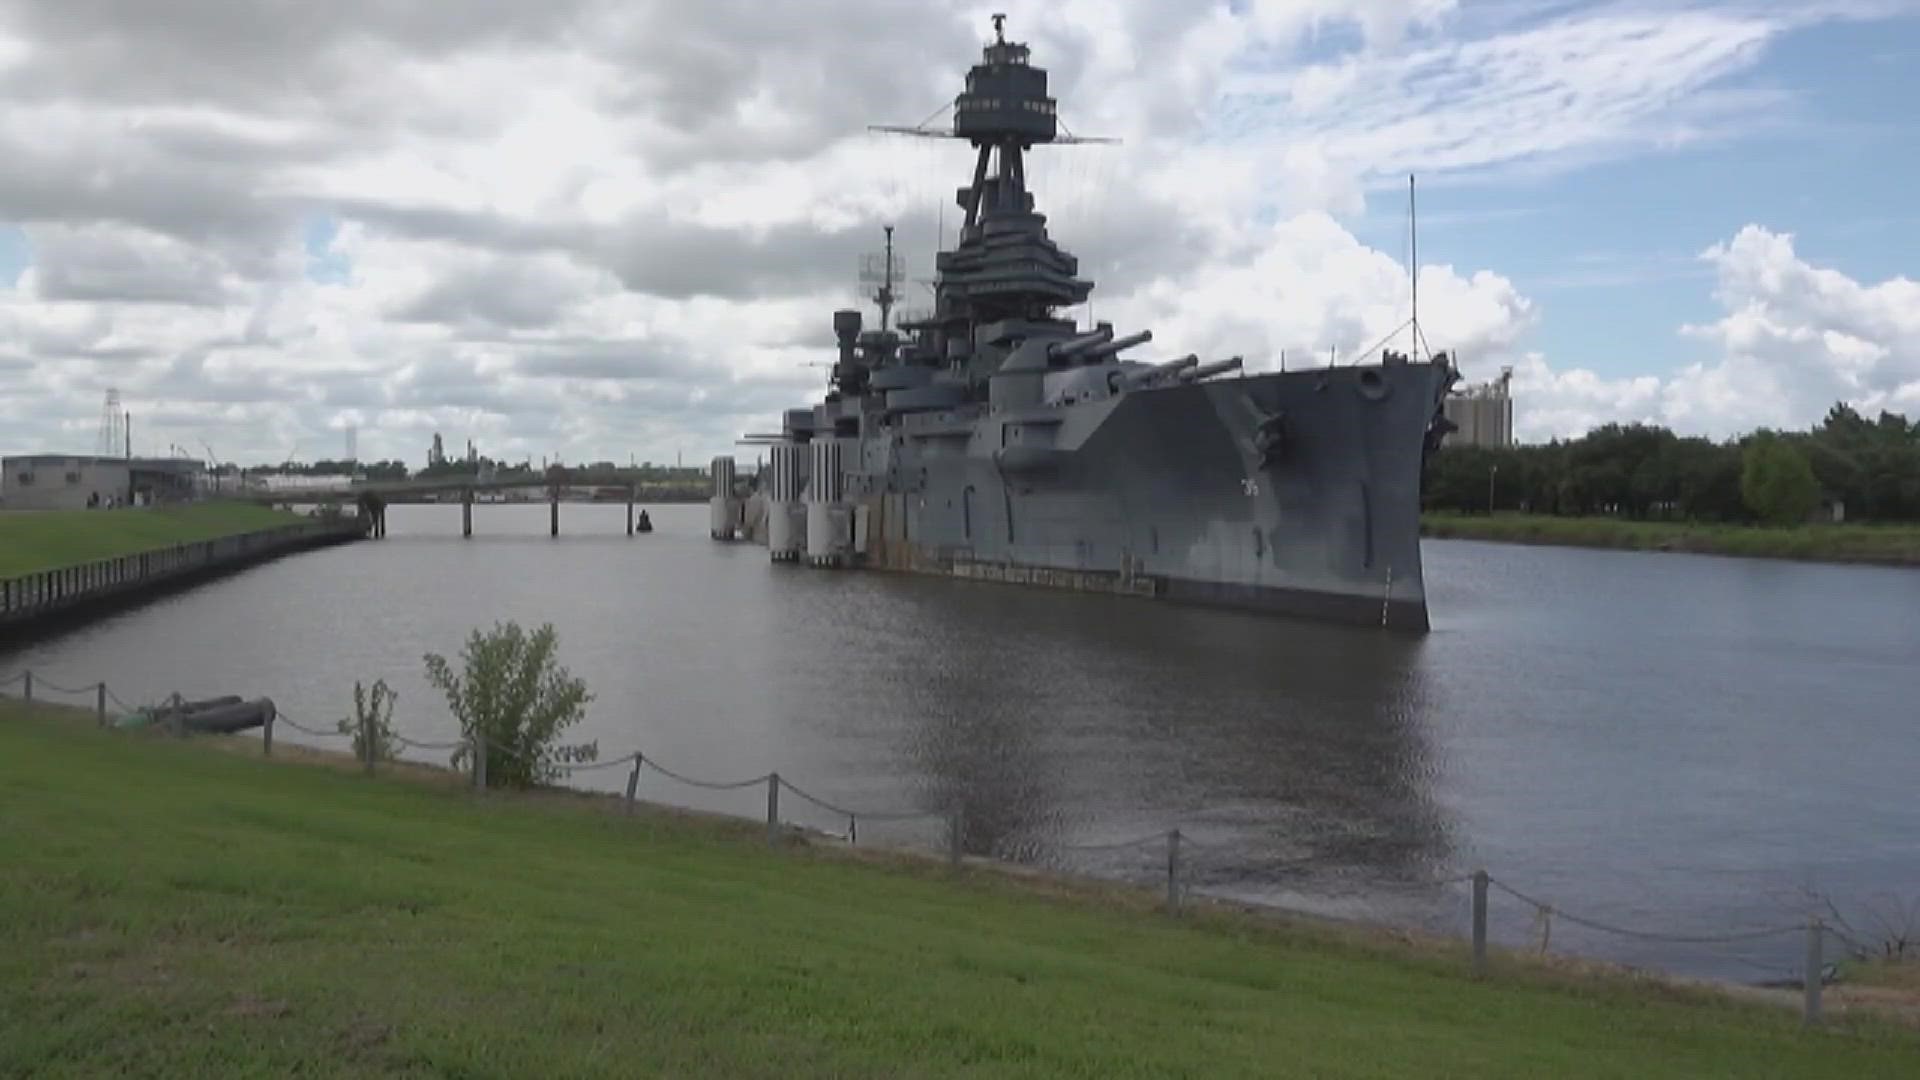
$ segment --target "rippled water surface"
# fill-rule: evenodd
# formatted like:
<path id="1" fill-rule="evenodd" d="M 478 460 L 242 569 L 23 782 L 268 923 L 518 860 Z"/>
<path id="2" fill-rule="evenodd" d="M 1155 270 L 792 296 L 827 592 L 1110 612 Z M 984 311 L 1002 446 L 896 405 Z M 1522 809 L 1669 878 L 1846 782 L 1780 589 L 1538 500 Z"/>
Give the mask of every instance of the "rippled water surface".
<path id="1" fill-rule="evenodd" d="M 416 739 L 448 739 L 455 725 L 423 678 L 423 652 L 456 653 L 468 629 L 500 619 L 555 623 L 564 659 L 597 695 L 582 733 L 611 758 L 638 749 L 683 773 L 722 781 L 774 771 L 837 803 L 883 811 L 963 803 L 970 850 L 1142 880 L 1164 873 L 1164 844 L 1097 852 L 1077 849 L 1181 827 L 1195 887 L 1212 893 L 1463 932 L 1466 888 L 1436 883 L 1481 868 L 1570 912 L 1644 929 L 1698 934 L 1795 922 L 1824 893 L 1861 921 L 1920 895 L 1920 571 L 1433 541 L 1424 546 L 1435 631 L 1422 639 L 1149 602 L 882 574 L 836 573 L 770 565 L 763 548 L 709 542 L 703 506 L 652 507 L 654 534 L 626 538 L 621 506 L 565 505 L 561 538 L 548 538 L 545 506 L 476 506 L 476 537 L 462 541 L 458 507 L 393 507 L 389 538 L 288 558 L 167 597 L 0 658 L 73 686 L 104 677 L 127 700 L 234 692 L 271 695 L 292 718 L 311 724 L 349 709 L 352 681 L 384 678 L 401 693 L 395 721 Z M 1556 921 L 1553 948 L 1734 979 L 1786 975 L 1802 946 L 1790 937 L 1738 947 L 1671 946 L 1598 933 Z M 644 797 L 744 815 L 764 814 L 764 791 L 702 792 L 647 774 Z M 1538 942 L 1533 909 L 1501 895 L 1493 905 L 1496 938 Z M 866 824 L 860 841 L 936 842 L 938 826 Z M 846 821 L 788 801 L 793 820 L 835 831 Z M 620 787 L 616 770 L 579 776 L 582 786 Z"/>

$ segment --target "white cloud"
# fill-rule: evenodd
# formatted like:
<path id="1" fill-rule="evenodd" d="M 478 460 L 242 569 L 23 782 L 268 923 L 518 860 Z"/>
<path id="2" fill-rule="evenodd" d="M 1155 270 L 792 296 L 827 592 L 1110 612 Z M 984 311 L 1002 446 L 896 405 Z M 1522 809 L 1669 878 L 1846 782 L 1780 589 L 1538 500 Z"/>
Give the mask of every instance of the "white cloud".
<path id="1" fill-rule="evenodd" d="M 1792 237 L 1749 224 L 1730 240 L 1707 249 L 1700 258 L 1717 272 L 1715 295 L 1725 314 L 1713 323 L 1682 327 L 1683 335 L 1714 347 L 1717 359 L 1688 365 L 1669 378 L 1606 379 L 1582 369 L 1555 371 L 1539 355 L 1529 355 L 1515 365 L 1516 426 L 1523 437 L 1571 436 L 1607 420 L 1658 422 L 1682 431 L 1723 437 L 1762 426 L 1792 429 L 1818 420 L 1833 403 L 1843 401 L 1870 415 L 1883 409 L 1913 413 L 1920 404 L 1920 282 L 1901 277 L 1866 285 L 1830 268 L 1815 266 L 1797 255 Z"/>
<path id="2" fill-rule="evenodd" d="M 13 290 L 0 290 L 0 449 L 87 445 L 105 387 L 119 387 L 153 446 L 211 440 L 227 457 L 335 454 L 350 416 L 363 456 L 419 455 L 432 429 L 506 456 L 694 458 L 719 451 L 817 390 L 830 310 L 854 302 L 853 260 L 890 220 L 920 276 L 968 166 L 964 148 L 868 135 L 866 122 L 914 122 L 951 97 L 986 32 L 985 9 L 921 0 L 767 5 L 751 0 L 480 0 L 450 7 L 357 0 L 286 6 L 225 0 L 0 0 L 0 223 L 24 226 L 35 260 Z M 1774 103 L 1713 90 L 1799 20 L 1838 13 L 1835 5 L 1693 4 L 1656 16 L 1630 5 L 1527 7 L 1505 25 L 1453 0 L 1022 0 L 1008 5 L 1012 35 L 1031 42 L 1075 131 L 1124 136 L 1121 148 L 1040 151 L 1030 174 L 1059 241 L 1084 259 L 1099 318 L 1154 328 L 1158 347 L 1277 364 L 1279 355 L 1353 354 L 1401 324 L 1408 304 L 1405 267 L 1356 240 L 1332 215 L 1362 209 L 1367 185 L 1383 173 L 1483 170 L 1697 137 L 1702 115 L 1734 128 Z M 1719 273 L 1746 297 L 1708 334 L 1769 372 L 1781 408 L 1797 408 L 1817 390 L 1776 370 L 1784 353 L 1816 352 L 1860 394 L 1897 402 L 1920 392 L 1890 378 L 1903 346 L 1879 309 L 1809 277 L 1793 290 L 1823 298 L 1811 309 L 1744 281 L 1756 256 L 1735 240 Z M 1432 346 L 1490 362 L 1521 349 L 1534 307 L 1497 271 L 1429 265 L 1422 270 L 1423 316 Z M 1649 405 L 1638 382 L 1621 387 L 1523 359 L 1520 384 L 1552 393 L 1566 421 Z M 1726 365 L 1674 380 L 1670 394 L 1711 424 L 1761 399 Z M 314 220 L 339 223 L 327 251 L 305 248 Z"/>

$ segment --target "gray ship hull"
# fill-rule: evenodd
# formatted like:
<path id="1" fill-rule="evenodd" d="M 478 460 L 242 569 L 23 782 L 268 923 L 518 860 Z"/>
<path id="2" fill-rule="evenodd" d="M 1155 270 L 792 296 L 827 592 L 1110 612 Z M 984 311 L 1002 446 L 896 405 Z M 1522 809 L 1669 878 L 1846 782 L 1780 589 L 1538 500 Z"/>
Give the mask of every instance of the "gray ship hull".
<path id="1" fill-rule="evenodd" d="M 1398 364 L 1257 375 L 1134 392 L 1076 404 L 974 416 L 965 411 L 902 418 L 899 440 L 866 445 L 847 457 L 886 465 L 867 477 L 855 547 L 865 565 L 982 579 L 1105 591 L 1255 609 L 1418 631 L 1428 626 L 1419 544 L 1419 485 L 1426 431 L 1450 374 L 1433 364 Z M 1263 417 L 1286 417 L 1278 452 L 1263 456 L 1256 431 Z"/>
<path id="2" fill-rule="evenodd" d="M 1027 183 L 1025 155 L 1040 144 L 1086 141 L 1061 134 L 1046 74 L 995 17 L 995 32 L 954 100 L 952 130 L 895 129 L 969 141 L 976 153 L 970 182 L 954 192 L 962 222 L 954 245 L 934 254 L 933 309 L 892 319 L 902 274 L 891 242 L 863 268 L 880 316 L 877 329 L 866 329 L 860 311 L 842 309 L 831 318 L 838 349 L 824 401 L 785 413 L 779 432 L 746 437 L 773 452 L 745 517 L 730 458 L 714 462 L 713 536 L 761 535 L 747 520 L 763 521 L 772 559 L 821 566 L 867 566 L 1251 608 L 1417 631 L 1429 626 L 1419 546 L 1419 487 L 1425 450 L 1444 428 L 1439 403 L 1456 377 L 1444 353 L 1421 362 L 1387 351 L 1373 364 L 1236 377 L 1242 357 L 1203 362 L 1196 353 L 1144 363 L 1123 355 L 1154 340 L 1150 329 L 1118 335 L 1109 323 L 1083 328 L 1062 314 L 1089 300 L 1094 283 L 1079 276 L 1079 261 L 1052 239 Z"/>

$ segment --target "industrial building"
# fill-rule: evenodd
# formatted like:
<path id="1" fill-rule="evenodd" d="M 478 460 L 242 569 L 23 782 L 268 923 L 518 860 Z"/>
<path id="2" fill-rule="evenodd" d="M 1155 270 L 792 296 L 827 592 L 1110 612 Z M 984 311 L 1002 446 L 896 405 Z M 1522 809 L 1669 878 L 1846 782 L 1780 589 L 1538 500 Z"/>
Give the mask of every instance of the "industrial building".
<path id="1" fill-rule="evenodd" d="M 1470 386 L 1445 398 L 1443 404 L 1444 417 L 1456 428 L 1444 438 L 1444 445 L 1473 446 L 1495 448 L 1513 446 L 1513 407 L 1510 392 L 1512 367 L 1503 367 L 1500 377 L 1487 383 Z"/>
<path id="2" fill-rule="evenodd" d="M 190 458 L 142 458 L 41 454 L 0 458 L 0 510 L 79 509 L 186 501 L 202 496 L 207 488 L 206 463 Z"/>

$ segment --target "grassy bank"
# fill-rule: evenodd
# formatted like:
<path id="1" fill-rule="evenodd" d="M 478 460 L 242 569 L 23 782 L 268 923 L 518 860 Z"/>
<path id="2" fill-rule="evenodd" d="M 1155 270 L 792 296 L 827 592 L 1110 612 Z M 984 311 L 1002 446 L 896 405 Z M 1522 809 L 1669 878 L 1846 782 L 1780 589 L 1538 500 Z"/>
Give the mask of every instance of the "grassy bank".
<path id="1" fill-rule="evenodd" d="M 1639 521 L 1600 517 L 1566 517 L 1505 513 L 1497 515 L 1424 514 L 1423 534 L 1434 537 L 1606 548 L 1669 551 L 1826 561 L 1920 566 L 1920 526 L 1812 525 L 1788 528 Z"/>
<path id="2" fill-rule="evenodd" d="M 262 506 L 240 503 L 201 503 L 167 508 L 59 511 L 0 511 L 0 578 L 267 528 L 302 520 L 297 516 Z"/>
<path id="3" fill-rule="evenodd" d="M 81 718 L 0 704 L 0 1075 L 301 1075 L 1145 1076 L 1587 1076 L 1911 1076 L 1920 1038 L 1879 1025 L 1803 1034 L 1793 1012 L 1619 979 L 1577 976 L 1503 962 L 1489 982 L 1469 981 L 1459 948 L 1391 942 L 1383 935 L 1217 914 L 1174 922 L 1131 891 L 1027 882 L 996 873 L 798 847 L 772 854 L 758 829 L 654 812 L 629 821 L 584 798 L 468 796 L 450 782 L 378 780 L 149 737 L 96 733 Z"/>

